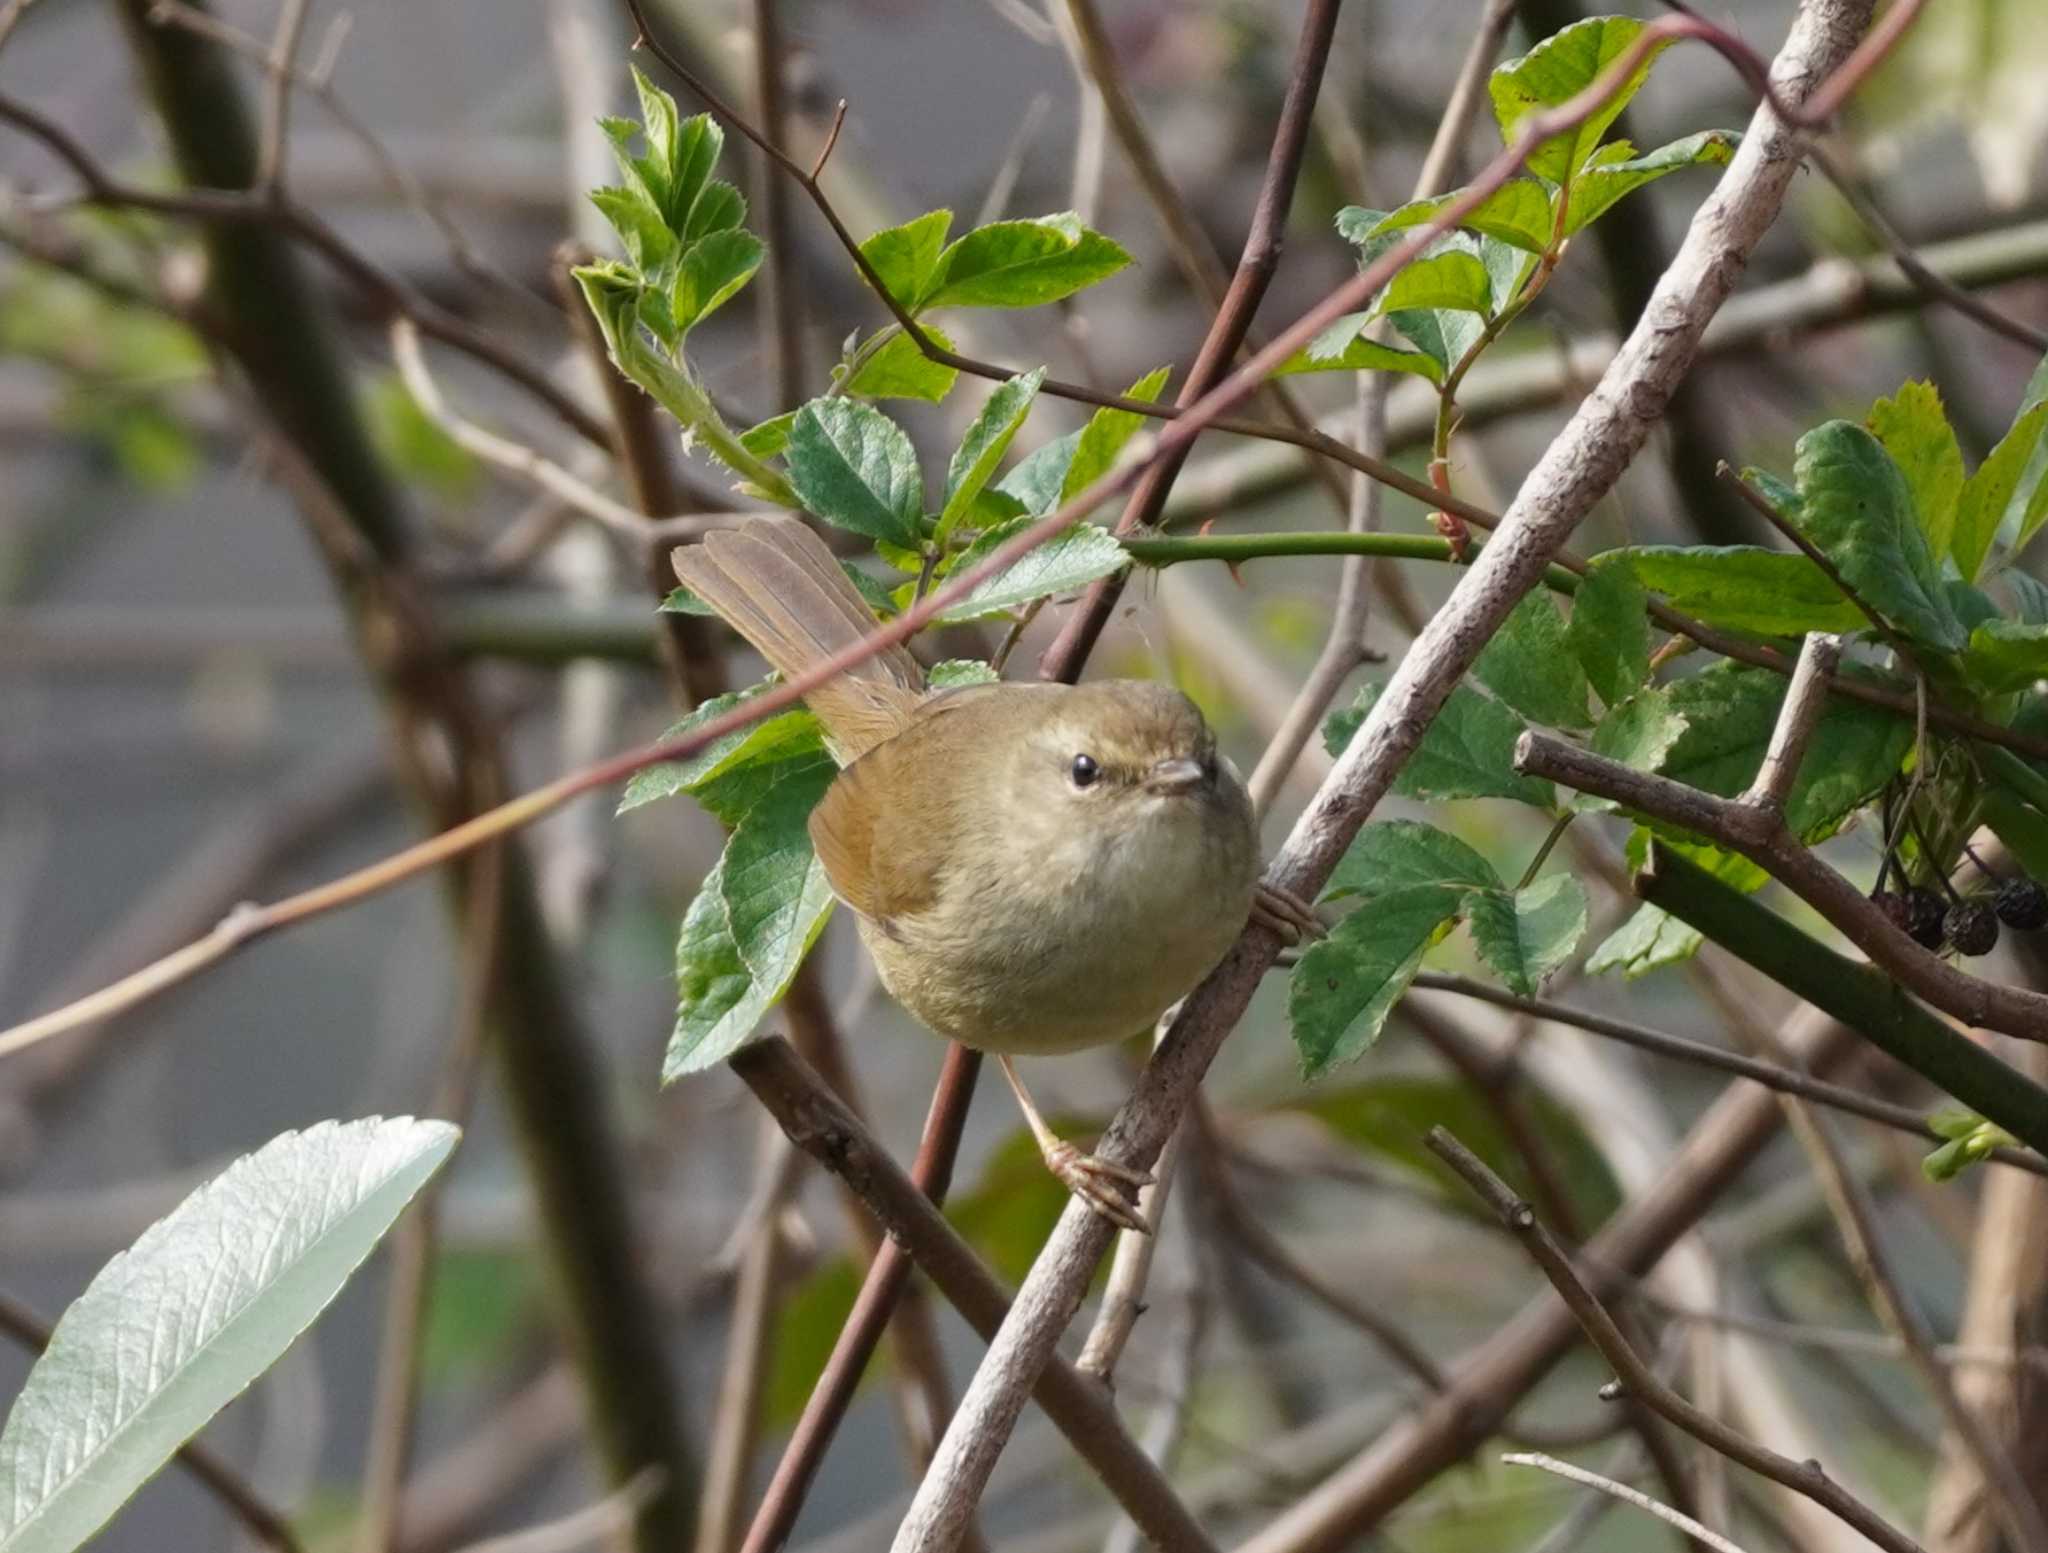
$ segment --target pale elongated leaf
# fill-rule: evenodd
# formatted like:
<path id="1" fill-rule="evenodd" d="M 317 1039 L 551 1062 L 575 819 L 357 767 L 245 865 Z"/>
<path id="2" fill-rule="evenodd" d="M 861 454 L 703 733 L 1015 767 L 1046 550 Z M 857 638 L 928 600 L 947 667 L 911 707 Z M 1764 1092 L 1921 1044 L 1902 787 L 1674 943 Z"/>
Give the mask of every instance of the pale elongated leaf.
<path id="1" fill-rule="evenodd" d="M 324 1123 L 282 1135 L 203 1186 L 108 1264 L 64 1315 L 0 1432 L 0 1548 L 7 1553 L 68 1553 L 85 1541 L 205 1423 L 281 1355 L 328 1303 L 454 1146 L 460 1131 L 448 1123 L 398 1118 Z"/>
<path id="2" fill-rule="evenodd" d="M 704 880 L 683 921 L 676 950 L 678 1006 L 672 1034 L 664 1057 L 662 1079 L 665 1084 L 723 1061 L 749 1036 L 775 999 L 756 981 L 742 959 L 729 927 L 723 895 L 723 859 Z"/>
<path id="3" fill-rule="evenodd" d="M 1950 552 L 1959 496 L 1965 481 L 1964 460 L 1937 390 L 1928 382 L 1915 380 L 1904 383 L 1895 396 L 1877 401 L 1865 422 L 1903 474 L 1912 493 L 1919 521 L 1936 561 Z"/>
<path id="4" fill-rule="evenodd" d="M 944 504 L 937 523 L 937 538 L 942 542 L 967 514 L 990 479 L 1029 413 L 1046 372 L 1043 367 L 1001 383 L 990 395 L 950 460 Z"/>
<path id="5" fill-rule="evenodd" d="M 1974 582 L 2013 502 L 2021 496 L 2029 467 L 2048 440 L 2048 402 L 2025 410 L 1963 486 L 1959 499 L 1950 550 L 1964 580 Z M 2023 526 L 2014 533 L 2017 543 L 2031 537 L 2032 529 Z"/>
<path id="6" fill-rule="evenodd" d="M 1097 410 L 1081 432 L 1061 483 L 1060 500 L 1069 500 L 1110 470 L 1124 446 L 1138 433 L 1147 418 L 1136 412 L 1105 407 Z M 1155 403 L 1166 383 L 1171 369 L 1162 366 L 1142 376 L 1125 391 L 1124 397 Z"/>

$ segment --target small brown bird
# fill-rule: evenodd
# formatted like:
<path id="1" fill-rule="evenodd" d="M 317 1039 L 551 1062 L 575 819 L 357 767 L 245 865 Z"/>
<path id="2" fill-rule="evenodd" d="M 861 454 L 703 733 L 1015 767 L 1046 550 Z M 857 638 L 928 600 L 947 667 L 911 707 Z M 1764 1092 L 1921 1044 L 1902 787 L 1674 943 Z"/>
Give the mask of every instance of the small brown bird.
<path id="1" fill-rule="evenodd" d="M 807 694 L 842 771 L 810 817 L 809 833 L 836 896 L 853 909 L 885 987 L 929 1029 L 997 1057 L 1049 1166 L 1071 1189 L 1120 1226 L 1143 1228 L 1126 1195 L 1148 1178 L 1080 1151 L 1051 1132 L 1015 1072 L 1012 1056 L 1064 1053 L 1144 1032 L 1221 958 L 1255 909 L 1289 936 L 1319 928 L 1300 903 L 1261 890 L 1251 801 L 1198 709 L 1181 693 L 1144 681 L 1107 681 L 1079 686 L 995 682 L 928 693 L 916 659 L 896 645 Z M 677 576 L 790 679 L 867 636 L 877 620 L 818 537 L 796 520 L 769 516 L 672 552 Z"/>

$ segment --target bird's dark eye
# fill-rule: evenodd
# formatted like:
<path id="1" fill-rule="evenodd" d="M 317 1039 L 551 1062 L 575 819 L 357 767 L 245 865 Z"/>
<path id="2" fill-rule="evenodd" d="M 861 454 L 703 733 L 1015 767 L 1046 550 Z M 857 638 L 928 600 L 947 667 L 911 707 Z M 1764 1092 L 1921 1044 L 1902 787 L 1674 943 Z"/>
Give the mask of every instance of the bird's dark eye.
<path id="1" fill-rule="evenodd" d="M 1073 758 L 1070 769 L 1070 776 L 1075 788 L 1086 788 L 1094 784 L 1100 775 L 1100 770 L 1098 764 L 1093 757 L 1085 753 L 1080 753 Z"/>

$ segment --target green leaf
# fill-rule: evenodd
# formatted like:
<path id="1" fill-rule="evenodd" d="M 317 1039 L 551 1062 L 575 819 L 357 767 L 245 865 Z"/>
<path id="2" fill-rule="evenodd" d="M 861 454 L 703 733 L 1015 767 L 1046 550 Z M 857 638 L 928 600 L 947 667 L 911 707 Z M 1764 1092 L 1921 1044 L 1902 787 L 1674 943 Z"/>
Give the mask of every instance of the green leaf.
<path id="1" fill-rule="evenodd" d="M 396 1118 L 323 1123 L 278 1137 L 201 1187 L 105 1266 L 63 1316 L 15 1400 L 0 1439 L 0 1546 L 8 1553 L 68 1553 L 85 1542 L 207 1421 L 269 1367 L 328 1304 L 454 1147 L 461 1134 L 449 1123 Z"/>
<path id="2" fill-rule="evenodd" d="M 2048 401 L 2023 412 L 1964 485 L 1958 501 L 1951 551 L 1963 580 L 1975 581 L 2012 501 L 2019 492 L 2030 463 L 2048 432 Z"/>
<path id="3" fill-rule="evenodd" d="M 1741 140 L 1735 131 L 1709 130 L 1675 140 L 1638 158 L 1627 141 L 1616 141 L 1600 147 L 1572 182 L 1565 223 L 1566 236 L 1573 235 L 1595 221 L 1624 196 L 1672 172 L 1691 167 L 1728 164 Z"/>
<path id="4" fill-rule="evenodd" d="M 1561 105 L 1593 83 L 1610 64 L 1627 52 L 1644 30 L 1645 23 L 1627 16 L 1604 16 L 1577 22 L 1541 42 L 1532 51 L 1493 70 L 1488 90 L 1504 142 L 1514 144 L 1521 121 L 1541 109 Z M 1615 93 L 1582 123 L 1541 143 L 1528 158 L 1526 170 L 1555 184 L 1567 184 L 1585 163 L 1609 127 L 1646 80 L 1654 61 L 1670 41 L 1660 39 Z"/>
<path id="5" fill-rule="evenodd" d="M 1980 795 L 1986 822 L 2019 861 L 2028 874 L 2038 879 L 2048 879 L 2048 817 L 2006 786 L 1995 776 Z"/>
<path id="6" fill-rule="evenodd" d="M 1014 609 L 1040 598 L 1075 591 L 1087 584 L 1120 571 L 1130 561 L 1122 546 L 1105 529 L 1081 522 L 1052 537 L 1015 564 L 980 584 L 963 600 L 940 613 L 940 623 L 959 623 Z M 1039 520 L 1028 514 L 980 535 L 953 565 L 953 575 L 964 573 Z"/>
<path id="7" fill-rule="evenodd" d="M 1864 601 L 1910 638 L 1943 651 L 1959 651 L 1967 640 L 1941 586 L 1934 558 L 1916 516 L 1906 480 L 1878 440 L 1861 426 L 1835 420 L 1806 433 L 1796 446 L 1795 469 L 1801 504 L 1795 522 Z"/>
<path id="8" fill-rule="evenodd" d="M 1845 632 L 1868 627 L 1867 619 L 1814 562 L 1801 553 L 1751 546 L 1643 546 L 1610 554 L 1625 555 L 1643 586 L 1664 597 L 1671 606 L 1713 627 L 1771 636 L 1792 636 L 1812 631 Z"/>
<path id="9" fill-rule="evenodd" d="M 989 396 L 950 460 L 944 503 L 937 522 L 936 539 L 942 544 L 966 515 L 992 476 L 1030 411 L 1046 373 L 1043 367 L 1000 384 Z"/>
<path id="10" fill-rule="evenodd" d="M 741 228 L 714 232 L 686 250 L 678 268 L 669 304 L 677 332 L 684 334 L 708 317 L 746 285 L 761 264 L 765 249 L 759 238 Z"/>
<path id="11" fill-rule="evenodd" d="M 1586 974 L 1599 975 L 1618 970 L 1631 982 L 1653 970 L 1692 958 L 1704 941 L 1699 932 L 1658 907 L 1645 903 L 1593 951 L 1586 963 Z"/>
<path id="12" fill-rule="evenodd" d="M 876 232 L 860 245 L 860 250 L 880 276 L 890 295 L 905 307 L 914 310 L 932 281 L 952 222 L 952 211 L 939 208 L 898 226 Z"/>
<path id="13" fill-rule="evenodd" d="M 708 113 L 693 115 L 679 126 L 671 159 L 671 185 L 663 209 L 673 230 L 687 232 L 691 214 L 706 188 L 723 147 L 723 130 Z"/>
<path id="14" fill-rule="evenodd" d="M 798 412 L 789 411 L 762 421 L 740 433 L 740 442 L 751 454 L 764 461 L 781 455 L 787 448 L 792 427 Z"/>
<path id="15" fill-rule="evenodd" d="M 1477 313 L 1448 309 L 1417 309 L 1388 314 L 1388 322 L 1419 351 L 1436 364 L 1437 370 L 1431 378 L 1440 383 L 1484 336 L 1485 321 Z"/>
<path id="16" fill-rule="evenodd" d="M 792 424 L 787 452 L 789 479 L 807 510 L 835 525 L 910 549 L 922 544 L 922 482 L 911 440 L 894 421 L 872 408 L 842 399 L 820 398 L 803 405 Z"/>
<path id="17" fill-rule="evenodd" d="M 1503 185 L 1460 219 L 1456 226 L 1491 236 L 1528 253 L 1540 254 L 1550 248 L 1555 224 L 1551 192 L 1530 178 L 1515 178 Z M 1371 236 L 1380 236 L 1429 223 L 1465 192 L 1461 191 L 1414 201 L 1386 215 L 1371 229 Z"/>
<path id="18" fill-rule="evenodd" d="M 996 222 L 970 231 L 944 249 L 920 296 L 919 307 L 968 306 L 1010 308 L 1034 306 L 1059 300 L 1111 276 L 1132 262 L 1129 254 L 1109 238 L 1082 226 L 1073 212 L 1033 219 Z"/>
<path id="19" fill-rule="evenodd" d="M 868 398 L 910 398 L 936 403 L 942 401 L 956 383 L 959 371 L 951 366 L 928 357 L 909 334 L 898 331 L 868 357 L 842 386 L 847 394 Z M 926 324 L 925 331 L 939 345 L 951 351 L 954 341 L 935 327 Z"/>
<path id="20" fill-rule="evenodd" d="M 749 807 L 768 777 L 769 768 L 794 760 L 807 760 L 823 751 L 817 720 L 807 710 L 794 709 L 732 731 L 686 760 L 649 766 L 631 777 L 615 813 L 619 814 L 684 793 L 696 795 L 709 811 L 730 825 Z M 664 740 L 676 738 L 756 696 L 763 687 L 757 687 L 716 697 L 701 704 L 665 732 Z M 756 779 L 753 786 L 734 780 L 749 772 Z"/>
<path id="21" fill-rule="evenodd" d="M 1070 500 L 1110 470 L 1124 447 L 1149 418 L 1136 412 L 1105 407 L 1097 410 L 1082 429 L 1060 485 L 1060 501 Z M 1126 390 L 1123 397 L 1156 403 L 1170 375 L 1170 367 L 1159 367 L 1141 377 Z"/>
<path id="22" fill-rule="evenodd" d="M 636 186 L 625 188 L 601 188 L 590 191 L 588 197 L 613 228 L 632 263 L 643 272 L 652 273 L 661 269 L 675 255 L 677 243 L 653 201 L 642 187 Z"/>
<path id="23" fill-rule="evenodd" d="M 1761 763 L 1783 700 L 1785 680 L 1769 671 L 1726 662 L 1667 687 L 1672 707 L 1688 724 L 1663 761 L 1661 773 L 1723 797 L 1736 797 L 1748 787 Z M 1787 803 L 1787 825 L 1801 838 L 1812 842 L 1832 833 L 1848 815 L 1872 799 L 1898 770 L 1914 739 L 1910 721 L 1846 699 L 1832 698 L 1819 718 Z"/>
<path id="24" fill-rule="evenodd" d="M 777 1434 L 787 1431 L 802 1414 L 851 1311 L 862 1281 L 861 1272 L 850 1255 L 832 1256 L 809 1269 L 777 1304 L 766 1354 L 767 1373 L 762 1385 L 760 1426 Z M 864 1384 L 880 1366 L 870 1365 L 860 1384 Z"/>
<path id="25" fill-rule="evenodd" d="M 771 1000 L 780 996 L 822 926 L 834 899 L 822 866 L 814 854 L 805 822 L 838 773 L 830 757 L 820 754 L 801 760 L 782 763 L 735 827 L 721 864 L 723 897 L 733 941 L 754 982 Z"/>
<path id="26" fill-rule="evenodd" d="M 1288 1015 L 1304 1078 L 1315 1078 L 1334 1064 L 1358 1057 L 1377 1040 L 1389 1012 L 1412 980 L 1424 953 L 1458 911 L 1460 897 L 1433 884 L 1394 889 L 1378 896 L 1369 909 L 1354 912 L 1340 920 L 1325 939 L 1312 943 L 1302 954 L 1288 982 Z"/>
<path id="27" fill-rule="evenodd" d="M 1575 595 L 1565 639 L 1595 693 L 1609 708 L 1620 704 L 1650 682 L 1650 633 L 1645 613 L 1647 592 L 1634 567 L 1631 551 L 1622 550 L 1595 557 Z"/>
<path id="28" fill-rule="evenodd" d="M 1356 896 L 1366 904 L 1391 891 L 1434 885 L 1457 897 L 1472 889 L 1503 889 L 1502 881 L 1487 860 L 1463 841 L 1433 826 L 1416 821 L 1398 820 L 1365 824 L 1334 870 L 1320 900 L 1327 902 Z"/>
<path id="29" fill-rule="evenodd" d="M 999 676 L 987 662 L 971 659 L 948 659 L 932 665 L 926 672 L 926 683 L 933 691 L 961 686 L 997 682 Z"/>
<path id="30" fill-rule="evenodd" d="M 1594 724 L 1587 708 L 1588 680 L 1568 644 L 1565 623 L 1547 593 L 1539 590 L 1524 596 L 1477 658 L 1470 673 L 1502 702 L 1531 721 L 1566 730 L 1585 730 Z"/>
<path id="31" fill-rule="evenodd" d="M 1673 708 L 1670 694 L 1659 686 L 1647 685 L 1634 696 L 1613 706 L 1594 731 L 1589 746 L 1595 753 L 1641 771 L 1656 772 L 1689 725 L 1686 718 Z M 1589 812 L 1606 812 L 1618 807 L 1610 801 L 1580 794 L 1574 806 Z"/>
<path id="32" fill-rule="evenodd" d="M 2015 570 L 2007 573 L 2005 579 L 2012 594 L 2017 618 L 2025 623 L 2034 624 L 2048 623 L 2048 585 L 2023 572 Z"/>
<path id="33" fill-rule="evenodd" d="M 743 225 L 747 211 L 746 199 L 735 186 L 726 181 L 714 181 L 707 184 L 691 206 L 683 235 L 685 243 L 694 243 L 715 233 L 739 228 Z"/>
<path id="34" fill-rule="evenodd" d="M 1072 1197 L 1045 1167 L 1040 1149 L 1028 1130 L 1017 1129 L 989 1153 L 971 1190 L 955 1194 L 946 1206 L 946 1216 L 963 1237 L 983 1255 L 1000 1276 L 1014 1286 L 1022 1282 Z M 1086 1134 L 1100 1126 L 1100 1118 L 1062 1118 L 1054 1121 L 1055 1130 L 1067 1135 L 1069 1123 Z"/>
<path id="35" fill-rule="evenodd" d="M 1453 691 L 1395 781 L 1393 791 L 1400 796 L 1435 800 L 1489 797 L 1509 798 L 1547 809 L 1554 807 L 1556 795 L 1550 783 L 1515 772 L 1512 763 L 1513 748 L 1527 725 L 1509 709 L 1462 684 Z M 1333 714 L 1325 726 L 1325 743 L 1333 755 L 1340 754 L 1385 687 L 1371 684 L 1362 690 L 1354 707 Z"/>
<path id="36" fill-rule="evenodd" d="M 1963 670 L 1972 687 L 1997 694 L 2023 689 L 2048 676 L 2048 625 L 1993 619 L 1973 629 L 1963 661 Z"/>
<path id="37" fill-rule="evenodd" d="M 1581 884 L 1569 873 L 1555 872 L 1513 892 L 1501 890 L 1474 890 L 1464 906 L 1475 946 L 1513 992 L 1523 997 L 1536 997 L 1544 980 L 1568 958 L 1587 928 L 1589 903 Z"/>
<path id="38" fill-rule="evenodd" d="M 1958 502 L 1965 478 L 1963 456 L 1936 389 L 1925 381 L 1907 381 L 1894 398 L 1878 400 L 1865 422 L 1905 478 L 1923 534 L 1936 563 L 1951 552 Z"/>
<path id="39" fill-rule="evenodd" d="M 1341 1138 L 1400 1167 L 1407 1174 L 1434 1187 L 1453 1210 L 1476 1218 L 1487 1214 L 1464 1183 L 1428 1149 L 1423 1140 L 1432 1126 L 1446 1127 L 1525 1198 L 1536 1190 L 1520 1146 L 1503 1128 L 1498 1105 L 1466 1080 L 1417 1074 L 1379 1074 L 1361 1083 L 1318 1090 L 1295 1102 L 1293 1108 L 1319 1120 Z M 1620 1189 L 1599 1147 L 1572 1113 L 1539 1088 L 1530 1087 L 1520 1097 L 1549 1155 L 1558 1162 L 1569 1196 L 1588 1226 L 1602 1222 L 1621 1203 Z M 1467 1548 L 1500 1546 L 1506 1543 L 1466 1543 Z"/>
<path id="40" fill-rule="evenodd" d="M 1445 366 L 1431 355 L 1366 338 L 1364 331 L 1376 316 L 1370 311 L 1349 314 L 1339 318 L 1275 370 L 1274 376 L 1330 371 L 1393 370 L 1421 376 L 1435 384 L 1441 384 Z"/>
<path id="41" fill-rule="evenodd" d="M 995 489 L 1022 502 L 1027 512 L 1037 518 L 1053 512 L 1060 503 L 1066 474 L 1078 450 L 1081 432 L 1075 431 L 1044 444 L 1028 455 L 1006 473 Z"/>
<path id="42" fill-rule="evenodd" d="M 1489 316 L 1494 312 L 1492 276 L 1476 253 L 1459 245 L 1438 250 L 1434 249 L 1402 270 L 1379 294 L 1374 305 L 1375 316 L 1410 311 L 1457 311 Z"/>
<path id="43" fill-rule="evenodd" d="M 742 959 L 727 920 L 722 859 L 705 878 L 683 920 L 676 949 L 677 1015 L 661 1069 L 663 1085 L 717 1064 L 746 1041 L 775 1000 L 757 982 Z"/>

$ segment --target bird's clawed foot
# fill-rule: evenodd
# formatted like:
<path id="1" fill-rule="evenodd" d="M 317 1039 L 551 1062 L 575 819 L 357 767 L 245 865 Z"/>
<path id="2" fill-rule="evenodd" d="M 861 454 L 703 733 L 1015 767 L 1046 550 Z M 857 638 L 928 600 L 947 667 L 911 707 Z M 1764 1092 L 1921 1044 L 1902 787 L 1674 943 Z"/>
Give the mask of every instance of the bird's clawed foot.
<path id="1" fill-rule="evenodd" d="M 1270 930 L 1288 946 L 1327 937 L 1327 927 L 1307 902 L 1290 891 L 1261 882 L 1255 889 L 1250 920 Z"/>
<path id="2" fill-rule="evenodd" d="M 1137 1233 L 1150 1233 L 1150 1228 L 1136 1207 L 1137 1190 L 1153 1182 L 1154 1176 L 1081 1151 L 1076 1145 L 1056 1138 L 1048 1142 L 1041 1141 L 1041 1152 L 1048 1169 L 1092 1210 L 1119 1228 Z"/>

